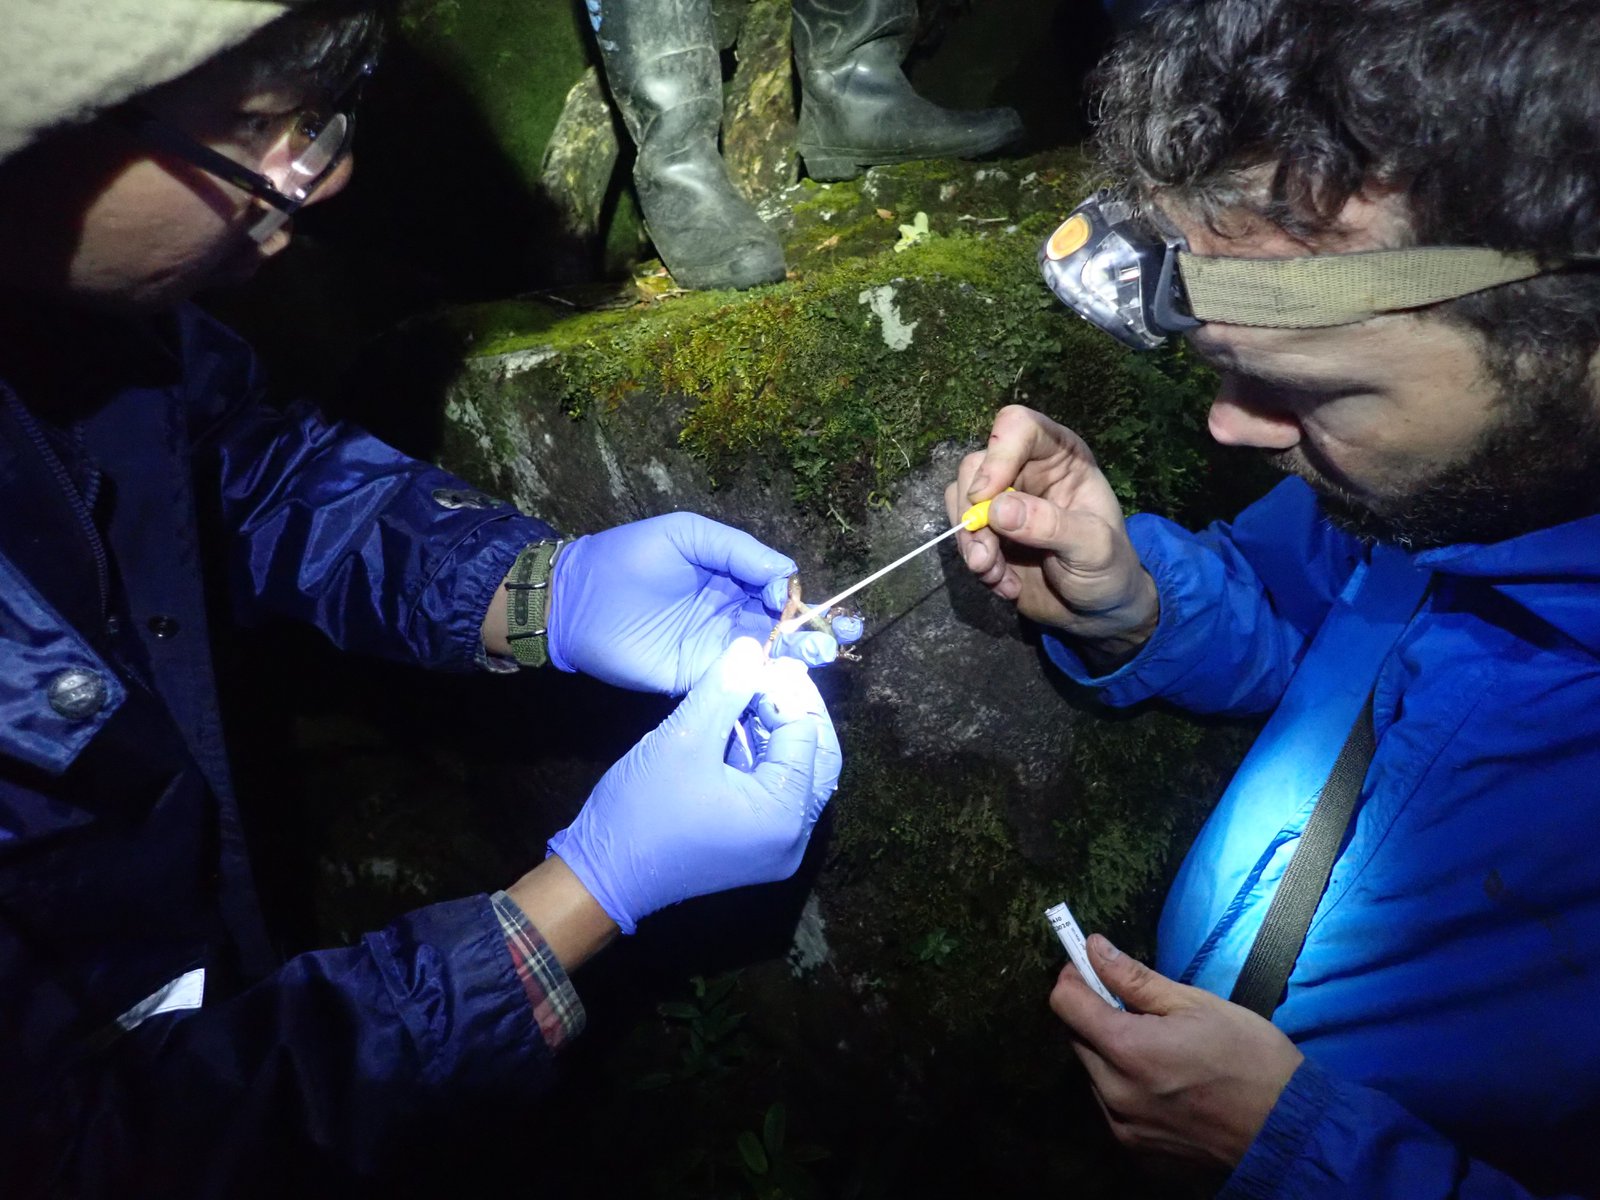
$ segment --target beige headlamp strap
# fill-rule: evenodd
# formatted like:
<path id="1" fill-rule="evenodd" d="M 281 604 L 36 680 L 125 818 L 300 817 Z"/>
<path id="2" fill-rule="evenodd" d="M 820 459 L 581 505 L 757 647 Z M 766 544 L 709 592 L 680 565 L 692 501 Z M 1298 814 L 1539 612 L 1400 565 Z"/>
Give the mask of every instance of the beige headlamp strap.
<path id="1" fill-rule="evenodd" d="M 1488 248 L 1427 246 L 1405 249 L 1278 259 L 1205 257 L 1179 251 L 1179 266 L 1193 316 L 1202 321 L 1275 328 L 1316 328 L 1357 323 L 1381 313 L 1425 306 L 1537 275 L 1547 268 L 1531 255 L 1506 255 Z"/>

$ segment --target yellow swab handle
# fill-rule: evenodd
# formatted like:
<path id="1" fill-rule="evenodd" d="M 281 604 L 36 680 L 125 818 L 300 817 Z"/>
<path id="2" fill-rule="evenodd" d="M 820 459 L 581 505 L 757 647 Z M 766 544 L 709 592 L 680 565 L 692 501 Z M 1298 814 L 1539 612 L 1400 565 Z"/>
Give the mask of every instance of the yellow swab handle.
<path id="1" fill-rule="evenodd" d="M 989 510 L 993 498 L 972 505 L 962 515 L 959 523 L 969 532 L 974 532 L 986 527 L 989 520 Z M 1010 493 L 1016 489 L 1009 487 L 1005 490 Z"/>

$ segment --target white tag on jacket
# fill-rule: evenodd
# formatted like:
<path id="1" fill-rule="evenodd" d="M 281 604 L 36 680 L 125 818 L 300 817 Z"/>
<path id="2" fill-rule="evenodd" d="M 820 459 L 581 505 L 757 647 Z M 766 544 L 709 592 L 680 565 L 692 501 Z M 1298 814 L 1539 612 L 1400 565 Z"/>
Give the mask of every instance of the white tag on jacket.
<path id="1" fill-rule="evenodd" d="M 173 980 L 117 1018 L 116 1023 L 123 1031 L 132 1030 L 150 1017 L 167 1012 L 195 1009 L 202 1006 L 205 977 L 205 968 L 196 968 Z"/>

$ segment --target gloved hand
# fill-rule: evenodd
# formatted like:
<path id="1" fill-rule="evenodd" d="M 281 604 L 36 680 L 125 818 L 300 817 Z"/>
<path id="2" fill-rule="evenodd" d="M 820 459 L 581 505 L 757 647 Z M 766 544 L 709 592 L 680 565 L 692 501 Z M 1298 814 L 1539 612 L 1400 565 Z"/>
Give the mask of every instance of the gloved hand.
<path id="1" fill-rule="evenodd" d="M 735 637 L 748 636 L 764 642 L 782 611 L 794 562 L 741 531 L 688 512 L 650 518 L 577 539 L 561 549 L 554 565 L 547 622 L 550 659 L 561 670 L 578 671 L 621 687 L 674 694 L 686 693 Z M 833 635 L 804 629 L 782 639 L 777 649 L 812 666 L 832 661 L 839 649 Z M 859 637 L 860 623 L 846 628 Z"/>
<path id="2" fill-rule="evenodd" d="M 639 919 L 663 907 L 694 896 L 788 877 L 798 868 L 812 828 L 836 786 L 842 761 L 838 740 L 823 703 L 803 664 L 791 659 L 767 660 L 760 643 L 743 637 L 733 643 L 669 717 L 605 774 L 572 824 L 550 840 L 549 852 L 559 855 L 624 933 L 632 933 Z M 745 747 L 729 735 L 752 706 L 763 730 L 752 749 L 754 765 L 747 771 L 724 760 L 729 755 L 745 760 Z"/>

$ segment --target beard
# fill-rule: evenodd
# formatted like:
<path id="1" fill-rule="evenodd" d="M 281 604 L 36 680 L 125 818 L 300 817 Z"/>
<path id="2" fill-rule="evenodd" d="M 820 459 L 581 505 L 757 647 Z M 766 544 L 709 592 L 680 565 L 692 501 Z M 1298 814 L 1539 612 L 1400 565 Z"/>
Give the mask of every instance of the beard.
<path id="1" fill-rule="evenodd" d="M 1551 370 L 1547 376 L 1504 380 L 1499 414 L 1472 449 L 1459 460 L 1406 483 L 1358 492 L 1336 481 L 1332 468 L 1319 464 L 1314 449 L 1298 447 L 1266 456 L 1275 468 L 1301 478 L 1314 489 L 1329 523 L 1367 543 L 1388 543 L 1410 552 L 1460 544 L 1497 542 L 1600 513 L 1600 417 L 1585 378 Z"/>

